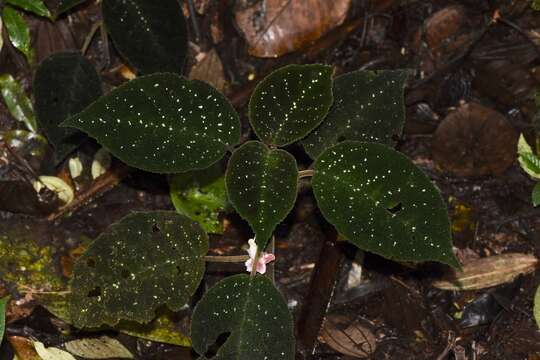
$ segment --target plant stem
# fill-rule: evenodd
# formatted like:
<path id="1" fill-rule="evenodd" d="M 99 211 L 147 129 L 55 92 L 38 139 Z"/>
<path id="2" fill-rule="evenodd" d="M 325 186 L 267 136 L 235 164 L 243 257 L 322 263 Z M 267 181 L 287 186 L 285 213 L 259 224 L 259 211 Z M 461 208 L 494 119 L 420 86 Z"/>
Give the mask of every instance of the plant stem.
<path id="1" fill-rule="evenodd" d="M 308 170 L 303 170 L 299 171 L 299 179 L 301 179 L 307 177 L 312 177 L 314 174 L 314 170 L 312 169 L 306 169 Z"/>
<path id="2" fill-rule="evenodd" d="M 244 262 L 249 259 L 249 255 L 234 255 L 232 256 L 206 256 L 203 258 L 206 262 L 225 263 L 237 263 Z"/>

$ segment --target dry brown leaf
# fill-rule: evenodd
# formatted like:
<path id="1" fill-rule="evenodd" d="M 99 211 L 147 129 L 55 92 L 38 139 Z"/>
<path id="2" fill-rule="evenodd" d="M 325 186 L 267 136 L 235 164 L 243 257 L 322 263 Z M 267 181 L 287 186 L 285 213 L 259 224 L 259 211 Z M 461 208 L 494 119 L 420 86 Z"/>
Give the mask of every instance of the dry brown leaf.
<path id="1" fill-rule="evenodd" d="M 376 339 L 371 330 L 361 324 L 360 322 L 343 315 L 329 315 L 325 320 L 321 333 L 322 340 L 333 349 L 338 352 L 347 355 L 358 358 L 364 358 L 368 357 L 375 351 L 376 345 Z"/>
<path id="2" fill-rule="evenodd" d="M 245 38 L 249 45 L 249 51 L 251 55 L 261 57 L 276 57 L 299 49 L 317 39 L 333 28 L 341 24 L 344 21 L 352 0 L 305 0 L 301 1 L 289 0 L 264 0 L 252 2 L 243 0 L 238 2 L 235 14 L 236 23 L 243 33 Z"/>
<path id="3" fill-rule="evenodd" d="M 455 111 L 449 114 L 440 124 L 433 137 L 433 157 L 435 161 L 441 168 L 458 176 L 465 176 L 500 175 L 516 160 L 517 133 L 502 114 L 494 110 L 475 103 L 469 103 L 461 106 Z"/>
<path id="4" fill-rule="evenodd" d="M 463 290 L 476 290 L 491 287 L 510 282 L 521 274 L 527 274 L 533 272 L 536 268 L 538 260 L 535 256 L 526 254 L 514 253 L 509 253 L 505 254 L 492 256 L 471 261 L 463 266 L 463 271 L 455 272 L 452 276 L 445 279 L 437 280 L 432 283 L 434 287 L 445 290 L 452 290 L 456 291 Z"/>
<path id="5" fill-rule="evenodd" d="M 19 359 L 24 360 L 41 360 L 40 356 L 36 353 L 33 343 L 28 339 L 23 337 L 17 336 L 10 336 L 7 338 L 10 343 L 15 353 Z"/>
<path id="6" fill-rule="evenodd" d="M 224 72 L 222 63 L 215 49 L 213 49 L 207 53 L 199 53 L 204 55 L 202 56 L 197 56 L 201 59 L 192 68 L 188 76 L 190 80 L 197 79 L 206 82 L 213 86 L 221 92 L 225 92 L 227 83 L 224 77 Z"/>

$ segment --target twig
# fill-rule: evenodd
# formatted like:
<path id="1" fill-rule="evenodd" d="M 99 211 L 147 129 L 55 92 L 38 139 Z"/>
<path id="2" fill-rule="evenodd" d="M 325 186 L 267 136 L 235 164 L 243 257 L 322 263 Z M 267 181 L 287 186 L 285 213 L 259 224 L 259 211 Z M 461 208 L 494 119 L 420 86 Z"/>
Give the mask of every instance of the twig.
<path id="1" fill-rule="evenodd" d="M 306 169 L 308 170 L 303 170 L 299 171 L 299 179 L 301 179 L 307 177 L 313 177 L 314 173 L 314 170 L 312 169 Z"/>
<path id="2" fill-rule="evenodd" d="M 86 37 L 82 47 L 81 50 L 82 55 L 85 55 L 91 42 L 95 35 L 97 31 L 101 26 L 102 25 L 102 21 L 97 21 L 99 22 L 94 23 Z"/>
<path id="3" fill-rule="evenodd" d="M 194 8 L 193 0 L 188 0 L 188 5 L 190 16 L 193 26 L 196 41 L 199 42 L 200 38 L 201 40 L 200 32 L 197 21 L 195 7 Z"/>
<path id="4" fill-rule="evenodd" d="M 206 256 L 203 258 L 206 262 L 223 263 L 239 263 L 244 262 L 249 259 L 249 255 L 234 255 L 232 256 Z"/>
<path id="5" fill-rule="evenodd" d="M 443 351 L 436 359 L 437 360 L 444 360 L 452 349 L 454 348 L 455 344 L 455 336 L 453 332 L 451 331 L 450 330 L 448 337 L 448 343 L 446 347 Z"/>

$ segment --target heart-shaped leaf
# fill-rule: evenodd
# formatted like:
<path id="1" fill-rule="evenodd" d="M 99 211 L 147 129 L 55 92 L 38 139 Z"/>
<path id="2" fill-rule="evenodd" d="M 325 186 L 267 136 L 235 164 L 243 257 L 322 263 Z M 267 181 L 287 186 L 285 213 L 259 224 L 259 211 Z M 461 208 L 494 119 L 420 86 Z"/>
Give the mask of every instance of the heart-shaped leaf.
<path id="1" fill-rule="evenodd" d="M 240 123 L 238 115 L 227 99 L 208 84 L 196 80 L 190 81 L 171 73 L 164 73 L 140 77 L 121 86 L 102 97 L 79 114 L 65 121 L 64 125 L 76 127 L 86 132 L 117 157 L 131 166 L 156 173 L 175 173 L 206 168 L 221 159 L 229 147 L 237 143 L 240 137 Z"/>
<path id="2" fill-rule="evenodd" d="M 450 229 L 446 205 L 438 190 L 424 173 L 420 170 L 405 156 L 382 144 L 346 141 L 328 149 L 316 160 L 312 182 L 315 195 L 323 215 L 331 223 L 354 244 L 361 248 L 391 259 L 406 261 L 439 261 L 455 267 L 460 267 L 453 254 Z"/>
<path id="3" fill-rule="evenodd" d="M 264 143 L 282 146 L 292 143 L 303 138 L 319 125 L 326 115 L 332 103 L 332 67 L 324 65 L 312 64 L 314 65 L 291 65 L 283 67 L 273 72 L 260 82 L 253 92 L 249 105 L 249 119 L 256 134 Z"/>
<path id="4" fill-rule="evenodd" d="M 265 145 L 257 141 L 248 141 L 234 152 L 230 159 L 226 174 L 226 183 L 229 199 L 239 214 L 246 219 L 255 232 L 257 245 L 260 249 L 264 249 L 276 225 L 284 219 L 294 206 L 297 194 L 298 170 L 295 158 L 284 150 L 271 150 Z"/>
<path id="5" fill-rule="evenodd" d="M 170 72 L 181 73 L 187 53 L 187 28 L 180 2 L 176 0 L 160 0 L 159 3 L 145 0 L 103 0 L 102 5 L 103 18 L 108 31 L 118 51 L 128 60 L 131 65 L 141 72 L 147 74 L 158 72 Z"/>
<path id="6" fill-rule="evenodd" d="M 103 324 L 114 325 L 123 319 L 147 323 L 155 317 L 155 310 L 165 303 L 172 311 L 178 311 L 189 299 L 201 281 L 205 267 L 203 256 L 208 252 L 208 237 L 197 223 L 182 215 L 166 211 L 130 214 L 117 223 L 112 225 L 92 243 L 74 266 L 71 290 L 70 314 L 74 325 L 78 327 L 96 327 Z"/>
<path id="7" fill-rule="evenodd" d="M 307 152 L 314 160 L 326 149 L 344 140 L 352 140 L 383 143 L 392 147 L 395 143 L 394 136 L 400 135 L 405 121 L 404 85 L 408 75 L 406 70 L 393 70 L 391 71 L 356 71 L 339 76 L 334 81 L 333 90 L 334 102 L 327 116 L 318 128 L 301 142 Z"/>
<path id="8" fill-rule="evenodd" d="M 205 231 L 209 233 L 222 233 L 223 229 L 220 221 L 218 217 L 220 212 L 226 208 L 228 202 L 225 185 L 224 169 L 220 161 L 206 169 L 171 175 L 169 182 L 171 199 L 178 213 L 185 215 L 198 222 Z"/>
<path id="9" fill-rule="evenodd" d="M 60 123 L 83 110 L 87 106 L 102 95 L 101 80 L 93 65 L 83 56 L 74 52 L 66 52 L 53 54 L 42 61 L 36 71 L 34 78 L 33 85 L 37 118 L 40 126 L 55 150 L 56 161 L 60 161 L 81 144 L 86 137 L 83 133 L 74 129 L 59 127 Z"/>
<path id="10" fill-rule="evenodd" d="M 228 338 L 212 359 L 217 360 L 251 360 L 256 359 L 279 360 L 291 360 L 295 358 L 295 352 L 292 317 L 289 312 L 285 300 L 267 277 L 260 275 L 253 277 L 243 274 L 229 277 L 219 282 L 205 294 L 196 306 L 193 316 L 191 333 L 194 350 L 202 356 L 198 359 L 207 359 L 205 355 L 209 349 L 216 341 L 221 334 L 230 333 Z"/>

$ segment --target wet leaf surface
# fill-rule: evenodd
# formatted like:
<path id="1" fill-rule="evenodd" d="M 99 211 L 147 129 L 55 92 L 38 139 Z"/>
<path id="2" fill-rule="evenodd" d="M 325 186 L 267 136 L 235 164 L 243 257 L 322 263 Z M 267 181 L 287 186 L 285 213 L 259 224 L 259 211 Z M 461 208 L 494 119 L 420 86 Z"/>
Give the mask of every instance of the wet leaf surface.
<path id="1" fill-rule="evenodd" d="M 239 214 L 246 219 L 254 231 L 257 245 L 262 251 L 265 247 L 275 228 L 287 215 L 294 205 L 297 194 L 298 170 L 295 158 L 284 150 L 271 150 L 262 143 L 255 141 L 250 141 L 243 145 L 234 152 L 230 159 L 226 174 L 227 193 L 231 202 Z"/>
<path id="2" fill-rule="evenodd" d="M 24 54 L 28 62 L 32 64 L 33 58 L 33 50 L 30 41 L 30 31 L 28 25 L 22 16 L 21 13 L 11 7 L 7 6 L 4 7 L 2 15 L 4 23 L 9 39 L 15 48 L 16 48 Z"/>
<path id="3" fill-rule="evenodd" d="M 218 162 L 206 169 L 184 173 L 174 174 L 169 179 L 169 183 L 171 199 L 178 213 L 185 215 L 198 222 L 205 231 L 209 233 L 223 233 L 223 227 L 219 217 L 220 212 L 224 211 L 228 204 L 228 200 L 225 185 L 224 168 L 222 164 Z"/>
<path id="4" fill-rule="evenodd" d="M 6 3 L 17 7 L 43 17 L 52 17 L 50 12 L 42 0 L 6 0 Z"/>
<path id="5" fill-rule="evenodd" d="M 538 259 L 533 255 L 514 253 L 506 253 L 508 254 L 497 255 L 474 260 L 463 265 L 463 271 L 457 271 L 447 279 L 434 281 L 432 285 L 440 289 L 457 291 L 481 289 L 495 286 L 506 283 L 511 281 L 521 274 L 527 274 L 533 272 L 537 267 Z"/>
<path id="6" fill-rule="evenodd" d="M 433 136 L 433 157 L 437 164 L 447 171 L 460 176 L 500 175 L 514 162 L 517 140 L 517 135 L 515 131 L 502 114 L 494 110 L 475 103 L 470 103 L 460 107 L 444 119 Z"/>
<path id="7" fill-rule="evenodd" d="M 25 124 L 26 128 L 31 132 L 37 132 L 37 125 L 32 104 L 25 92 L 21 84 L 17 81 L 9 74 L 0 75 L 0 91 L 11 115 L 17 120 Z"/>
<path id="8" fill-rule="evenodd" d="M 291 360 L 295 358 L 293 328 L 292 318 L 283 297 L 268 278 L 261 275 L 252 276 L 242 274 L 229 277 L 219 282 L 204 295 L 195 308 L 192 323 L 192 337 L 194 350 L 200 355 L 200 359 L 210 359 L 208 352 L 221 335 L 230 334 L 224 344 L 217 350 L 217 354 L 211 358 L 217 360 L 246 360 L 250 359 Z"/>
<path id="9" fill-rule="evenodd" d="M 432 260 L 439 261 L 455 267 L 459 266 L 452 252 L 450 228 L 446 206 L 438 190 L 424 173 L 413 165 L 407 157 L 381 144 L 346 141 L 327 150 L 316 160 L 312 182 L 316 199 L 323 215 L 341 233 L 351 242 L 361 248 L 395 260 L 427 261 Z"/>
<path id="10" fill-rule="evenodd" d="M 180 3 L 175 0 L 161 0 L 158 5 L 142 0 L 103 0 L 102 5 L 103 18 L 108 31 L 117 49 L 129 62 L 135 68 L 142 73 L 147 74 L 159 72 L 168 72 L 181 73 L 186 57 L 188 40 L 187 33 L 187 27 Z"/>
<path id="11" fill-rule="evenodd" d="M 228 101 L 212 87 L 200 81 L 190 81 L 171 73 L 163 73 L 137 78 L 117 88 L 101 98 L 79 114 L 65 121 L 64 125 L 78 128 L 86 132 L 113 154 L 128 165 L 152 172 L 163 173 L 175 173 L 207 168 L 223 157 L 228 148 L 239 141 L 240 133 L 239 117 Z"/>
<path id="12" fill-rule="evenodd" d="M 331 2 L 320 0 L 295 1 L 287 0 L 268 0 L 264 1 L 238 2 L 235 16 L 235 20 L 250 46 L 249 51 L 251 55 L 262 57 L 277 57 L 304 47 L 320 37 L 343 21 L 351 4 L 351 0 L 339 0 Z"/>
<path id="13" fill-rule="evenodd" d="M 327 113 L 332 103 L 332 68 L 327 65 L 289 65 L 273 72 L 259 83 L 252 94 L 249 105 L 249 119 L 254 131 L 261 140 L 267 144 L 282 146 L 292 143 L 304 137 L 319 125 Z"/>
<path id="14" fill-rule="evenodd" d="M 87 138 L 82 132 L 69 128 L 59 126 L 63 121 L 78 113 L 100 97 L 102 93 L 100 77 L 92 64 L 84 57 L 77 53 L 71 52 L 53 54 L 41 62 L 36 71 L 33 82 L 37 118 L 41 128 L 55 149 L 56 161 L 61 161 Z"/>
<path id="15" fill-rule="evenodd" d="M 103 324 L 114 326 L 121 320 L 130 320 L 145 323 L 153 319 L 157 308 L 165 304 L 173 311 L 179 310 L 189 299 L 196 289 L 203 276 L 205 264 L 202 258 L 208 250 L 208 237 L 199 225 L 186 217 L 172 212 L 155 211 L 130 214 L 111 226 L 92 243 L 75 265 L 71 285 L 72 294 L 70 308 L 71 319 L 76 327 L 96 327 Z"/>
<path id="16" fill-rule="evenodd" d="M 391 146 L 395 145 L 395 138 L 400 136 L 405 120 L 404 86 L 406 80 L 409 75 L 407 71 L 399 70 L 391 71 L 356 71 L 339 76 L 334 80 L 333 89 L 334 102 L 329 112 L 321 125 L 302 142 L 307 153 L 315 159 L 326 149 L 344 140 L 352 140 L 382 143 Z"/>

